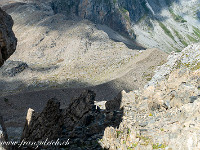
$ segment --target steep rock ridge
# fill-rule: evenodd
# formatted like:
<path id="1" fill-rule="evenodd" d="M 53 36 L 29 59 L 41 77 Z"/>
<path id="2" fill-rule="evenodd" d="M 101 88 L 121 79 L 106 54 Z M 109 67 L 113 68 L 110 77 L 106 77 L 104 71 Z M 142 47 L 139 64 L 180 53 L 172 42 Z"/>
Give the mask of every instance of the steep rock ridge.
<path id="1" fill-rule="evenodd" d="M 17 40 L 15 37 L 15 36 L 12 30 L 13 22 L 13 21 L 10 15 L 9 15 L 0 8 L 0 66 L 2 66 L 5 60 L 7 60 L 14 52 L 16 48 Z"/>
<path id="2" fill-rule="evenodd" d="M 78 148 L 85 149 L 93 149 L 100 150 L 101 146 L 98 143 L 98 139 L 102 137 L 103 132 L 106 126 L 110 125 L 111 126 L 116 127 L 119 125 L 120 121 L 123 111 L 119 106 L 115 107 L 115 111 L 107 110 L 108 111 L 102 110 L 94 104 L 95 97 L 95 93 L 86 89 L 78 98 L 73 99 L 68 107 L 60 110 L 60 106 L 56 99 L 52 99 L 48 101 L 47 105 L 41 113 L 37 113 L 30 109 L 28 111 L 26 123 L 23 134 L 21 140 L 36 142 L 39 140 L 44 141 L 48 138 L 50 141 L 52 140 L 56 141 L 59 137 L 60 142 L 69 142 L 68 146 L 62 145 L 57 147 L 58 148 L 64 147 L 70 149 Z M 119 94 L 115 99 L 121 101 L 122 94 Z M 55 147 L 50 146 L 45 148 L 56 149 L 56 145 Z"/>
<path id="3" fill-rule="evenodd" d="M 191 45 L 190 45 L 184 49 L 183 50 L 181 53 L 176 53 L 172 52 L 168 57 L 168 59 L 166 63 L 159 67 L 155 70 L 155 74 L 152 78 L 152 80 L 145 86 L 156 86 L 157 83 L 161 81 L 167 79 L 165 78 L 169 77 L 170 73 L 176 69 L 180 69 L 185 70 L 187 66 L 187 69 L 194 70 L 199 69 L 200 59 L 200 45 L 198 44 L 193 44 Z"/>

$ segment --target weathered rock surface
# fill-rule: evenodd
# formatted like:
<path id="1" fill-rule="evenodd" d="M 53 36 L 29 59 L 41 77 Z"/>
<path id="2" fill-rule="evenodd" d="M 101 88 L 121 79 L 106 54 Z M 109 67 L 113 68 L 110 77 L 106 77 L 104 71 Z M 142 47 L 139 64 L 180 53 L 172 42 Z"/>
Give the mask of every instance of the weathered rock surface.
<path id="1" fill-rule="evenodd" d="M 72 100 L 68 108 L 60 110 L 59 105 L 55 105 L 49 101 L 45 110 L 49 110 L 52 106 L 56 106 L 56 112 L 62 116 L 57 122 L 63 122 L 59 125 L 63 127 L 62 128 L 60 136 L 61 140 L 71 139 L 67 148 L 71 149 L 75 148 L 84 149 L 99 149 L 103 148 L 112 150 L 129 149 L 145 149 L 149 150 L 156 149 L 200 149 L 200 138 L 199 134 L 200 128 L 199 124 L 200 120 L 199 116 L 200 102 L 200 90 L 199 92 L 200 71 L 198 66 L 199 56 L 199 44 L 195 44 L 188 47 L 178 54 L 182 56 L 174 61 L 176 65 L 172 67 L 168 65 L 170 60 L 160 68 L 166 67 L 166 70 L 171 70 L 168 75 L 163 78 L 156 83 L 141 90 L 137 90 L 127 93 L 123 91 L 115 98 L 105 103 L 98 103 L 98 105 L 105 104 L 104 111 L 95 105 L 94 106 L 95 93 L 91 91 L 86 91 L 81 94 L 81 96 Z M 29 130 L 33 129 L 39 133 L 45 129 L 40 127 L 38 128 L 29 126 Z M 43 115 L 42 113 L 38 115 L 44 117 L 40 120 L 49 120 L 45 117 L 49 114 Z M 47 128 L 45 133 L 51 132 L 51 128 Z M 178 55 L 172 54 L 168 57 L 170 58 Z M 160 73 L 162 78 L 166 72 Z M 27 117 L 30 123 L 30 117 Z M 39 119 L 34 121 L 38 123 Z M 30 137 L 28 133 L 26 137 Z M 48 113 L 52 113 L 50 110 Z"/>
<path id="2" fill-rule="evenodd" d="M 135 40 L 135 35 L 133 30 L 131 30 L 131 21 L 129 20 L 133 19 L 135 21 L 139 19 L 140 17 L 144 15 L 145 11 L 143 7 L 142 8 L 142 3 L 144 3 L 144 0 L 140 1 L 136 0 L 137 1 L 133 1 L 121 0 L 120 2 L 109 0 L 105 1 L 77 0 L 78 1 L 71 0 L 67 1 L 57 0 L 53 0 L 52 3 L 52 9 L 53 7 L 55 13 L 63 13 L 69 15 L 76 15 L 82 17 L 80 18 L 88 19 L 96 23 L 106 24 L 107 25 L 113 29 L 131 37 Z M 131 17 L 129 16 L 129 12 L 125 8 L 132 11 L 130 13 Z M 132 9 L 135 5 L 138 9 Z"/>
<path id="3" fill-rule="evenodd" d="M 15 37 L 15 36 L 12 30 L 13 22 L 13 21 L 10 15 L 9 15 L 0 8 L 0 66 L 2 66 L 5 60 L 7 60 L 14 52 L 16 48 L 17 40 Z"/>
<path id="4" fill-rule="evenodd" d="M 47 105 L 44 109 L 41 114 L 35 113 L 33 110 L 29 109 L 27 116 L 27 122 L 26 122 L 22 137 L 22 140 L 25 139 L 28 141 L 36 141 L 41 140 L 45 141 L 48 138 L 50 140 L 59 138 L 61 134 L 63 122 L 60 108 L 60 104 L 53 99 L 52 99 L 48 101 Z"/>
<path id="5" fill-rule="evenodd" d="M 199 88 L 200 72 L 198 64 L 199 64 L 199 44 L 195 44 L 186 48 L 180 53 L 170 55 L 167 63 L 160 67 L 161 68 L 149 83 L 155 83 L 140 91 L 133 91 L 128 93 L 122 92 L 125 95 L 131 95 L 131 101 L 127 98 L 122 98 L 124 113 L 123 119 L 118 128 L 106 128 L 101 143 L 102 147 L 114 150 L 121 149 L 160 149 L 200 149 L 199 123 L 199 119 L 200 93 Z M 156 78 L 158 82 L 154 82 Z"/>
<path id="6" fill-rule="evenodd" d="M 21 140 L 25 139 L 27 141 L 45 141 L 48 137 L 48 140 L 52 140 L 56 141 L 58 139 L 63 142 L 69 139 L 70 144 L 67 148 L 79 147 L 93 149 L 91 148 L 101 149 L 100 144 L 99 146 L 98 141 L 102 136 L 104 129 L 109 125 L 116 127 L 118 126 L 121 120 L 123 109 L 115 108 L 115 111 L 102 110 L 94 104 L 95 97 L 95 93 L 91 91 L 86 90 L 77 98 L 73 99 L 68 107 L 64 109 L 60 109 L 59 103 L 56 103 L 56 100 L 49 100 L 44 110 L 40 113 L 36 113 L 31 109 L 28 110 L 27 119 Z"/>

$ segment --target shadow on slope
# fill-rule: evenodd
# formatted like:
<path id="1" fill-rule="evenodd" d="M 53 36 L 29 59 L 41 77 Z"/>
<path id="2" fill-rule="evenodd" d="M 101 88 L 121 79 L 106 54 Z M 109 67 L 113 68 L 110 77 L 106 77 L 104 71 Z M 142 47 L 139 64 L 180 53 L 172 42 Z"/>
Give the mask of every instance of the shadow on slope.
<path id="1" fill-rule="evenodd" d="M 127 89 L 128 91 L 133 90 L 124 86 L 121 86 L 117 87 L 115 83 L 110 82 L 95 86 L 89 85 L 87 83 L 83 83 L 79 83 L 75 81 L 70 83 L 65 83 L 68 84 L 79 84 L 83 86 L 83 84 L 85 85 L 85 87 L 75 88 L 50 89 L 46 90 L 42 90 L 38 89 L 38 91 L 27 92 L 28 91 L 35 87 L 27 87 L 23 81 L 15 81 L 11 83 L 5 82 L 6 81 L 2 81 L 0 82 L 4 82 L 1 87 L 1 88 L 5 88 L 5 86 L 11 86 L 12 84 L 16 84 L 20 85 L 19 89 L 21 88 L 23 92 L 19 90 L 17 94 L 11 94 L 17 92 L 10 87 L 9 94 L 9 95 L 0 97 L 0 101 L 3 103 L 0 106 L 1 113 L 5 120 L 6 125 L 11 126 L 15 124 L 22 126 L 24 122 L 28 108 L 31 108 L 38 112 L 41 112 L 49 99 L 54 98 L 58 99 L 61 104 L 61 108 L 67 107 L 69 104 L 72 98 L 77 97 L 81 94 L 82 91 L 88 89 L 94 91 L 96 94 L 96 100 L 99 101 L 106 100 L 110 100 L 114 98 L 118 93 L 124 89 Z M 27 90 L 24 91 L 25 87 Z M 49 85 L 45 85 L 43 86 L 47 86 Z"/>
<path id="2" fill-rule="evenodd" d="M 23 118 L 21 121 L 22 125 L 24 117 L 25 119 L 26 112 L 28 108 L 32 108 L 37 111 L 41 112 L 44 107 L 46 103 L 50 98 L 55 97 L 61 102 L 61 109 L 69 105 L 71 99 L 75 96 L 79 96 L 83 90 L 89 89 L 96 93 L 96 101 L 107 101 L 113 99 L 120 91 L 124 90 L 129 91 L 136 90 L 143 87 L 152 77 L 157 66 L 162 65 L 166 60 L 168 55 L 165 53 L 156 49 L 149 49 L 144 52 L 140 56 L 137 61 L 127 68 L 116 74 L 115 79 L 98 85 L 92 85 L 84 82 L 78 81 L 70 81 L 62 83 L 63 84 L 55 83 L 53 84 L 49 82 L 41 82 L 40 80 L 36 81 L 29 85 L 21 80 L 5 81 L 4 82 L 2 78 L 0 81 L 0 85 L 1 95 L 0 99 L 3 103 L 0 106 L 0 110 L 4 111 L 3 115 L 12 118 L 13 114 L 16 118 L 22 114 L 23 114 Z M 5 107 L 9 106 L 10 112 L 13 111 L 13 113 L 9 113 Z M 14 106 L 10 107 L 9 105 L 14 105 Z M 21 111 L 18 113 L 17 111 Z"/>
<path id="3" fill-rule="evenodd" d="M 121 98 L 122 100 L 122 96 L 120 93 L 116 98 L 116 93 L 119 93 L 119 89 L 115 89 L 115 87 L 108 84 L 106 86 L 102 85 L 95 87 L 84 88 L 76 89 L 63 89 L 43 91 L 32 92 L 10 95 L 11 96 L 0 97 L 0 101 L 2 102 L 0 106 L 1 113 L 4 118 L 5 124 L 8 129 L 20 127 L 23 128 L 28 109 L 31 108 L 40 113 L 34 113 L 34 116 L 29 124 L 30 125 L 25 134 L 26 139 L 33 142 L 37 142 L 43 140 L 45 141 L 47 137 L 50 140 L 57 140 L 57 138 L 64 142 L 68 137 L 70 140 L 70 145 L 64 148 L 70 149 L 79 147 L 82 149 L 101 149 L 101 147 L 97 141 L 102 138 L 104 133 L 104 129 L 111 126 L 118 127 L 122 119 L 123 113 L 123 108 L 120 108 Z M 108 102 L 106 110 L 101 110 L 94 105 L 96 93 L 89 90 L 93 90 L 97 92 L 97 96 L 100 98 L 107 96 L 111 101 Z M 11 141 L 12 136 L 20 136 L 10 132 L 9 137 Z M 85 89 L 91 89 L 84 92 L 81 92 Z M 52 149 L 56 149 L 56 147 L 49 147 Z M 16 149 L 27 149 L 25 148 L 15 148 Z M 42 122 L 38 122 L 38 118 L 40 121 L 42 118 Z M 52 98 L 54 99 L 52 103 Z"/>

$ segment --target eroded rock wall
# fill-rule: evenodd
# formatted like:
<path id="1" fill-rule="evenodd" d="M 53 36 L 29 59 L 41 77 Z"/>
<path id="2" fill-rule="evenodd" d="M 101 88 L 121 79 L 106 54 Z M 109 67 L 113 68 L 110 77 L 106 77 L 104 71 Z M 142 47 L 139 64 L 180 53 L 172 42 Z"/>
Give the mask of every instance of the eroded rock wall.
<path id="1" fill-rule="evenodd" d="M 52 7 L 56 13 L 74 14 L 81 17 L 82 18 L 90 20 L 96 23 L 106 24 L 107 25 L 113 29 L 117 31 L 134 39 L 136 37 L 132 29 L 131 31 L 131 22 L 135 22 L 141 18 L 144 14 L 145 13 L 145 9 L 143 6 L 145 5 L 144 0 L 141 1 L 137 0 L 131 1 L 133 0 L 121 0 L 117 1 L 113 0 L 100 0 L 96 1 L 90 0 L 80 0 L 76 1 L 72 0 L 54 0 L 52 3 Z"/>

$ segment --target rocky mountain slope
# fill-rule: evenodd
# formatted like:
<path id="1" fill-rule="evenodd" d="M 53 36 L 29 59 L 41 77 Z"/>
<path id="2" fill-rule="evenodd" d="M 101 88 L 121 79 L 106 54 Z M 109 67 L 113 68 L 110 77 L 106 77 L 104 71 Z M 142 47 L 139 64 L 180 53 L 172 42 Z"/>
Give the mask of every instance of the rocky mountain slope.
<path id="1" fill-rule="evenodd" d="M 139 51 L 142 47 L 133 41 L 122 36 L 107 26 L 93 23 L 87 20 L 83 20 L 79 17 L 71 17 L 60 14 L 55 14 L 53 10 L 49 5 L 41 3 L 21 3 L 17 2 L 2 6 L 13 18 L 15 22 L 13 29 L 19 40 L 16 53 L 12 56 L 0 70 L 0 75 L 1 79 L 0 84 L 0 93 L 2 96 L 27 91 L 52 89 L 57 88 L 81 88 L 94 86 L 104 84 L 108 82 L 112 82 L 116 83 L 116 86 L 120 86 L 120 90 L 124 88 L 130 90 L 143 86 L 143 78 L 137 80 L 137 84 L 129 82 L 131 74 L 136 74 L 135 77 L 140 78 L 140 73 L 143 74 L 144 78 L 149 78 L 153 75 L 148 70 L 152 65 L 154 69 L 158 65 L 162 64 L 166 60 L 167 55 L 160 51 L 153 49 L 143 53 Z M 139 72 L 135 69 L 139 67 L 135 64 L 143 60 L 151 61 L 148 65 Z M 155 52 L 158 54 L 151 55 Z M 112 81 L 118 79 L 116 82 Z"/>
<path id="2" fill-rule="evenodd" d="M 145 51 L 139 51 L 142 47 L 128 38 L 124 37 L 107 26 L 93 23 L 75 16 L 73 18 L 60 14 L 55 14 L 53 10 L 49 5 L 38 3 L 23 3 L 19 1 L 10 1 L 9 5 L 6 0 L 2 2 L 3 8 L 13 17 L 15 23 L 13 29 L 18 39 L 17 51 L 7 60 L 0 70 L 0 100 L 3 102 L 0 106 L 1 112 L 4 117 L 5 122 L 8 132 L 9 138 L 20 134 L 24 124 L 24 120 L 28 108 L 32 108 L 36 111 L 41 112 L 50 98 L 55 97 L 59 99 L 62 108 L 68 106 L 72 97 L 77 96 L 85 89 L 89 88 L 94 90 L 96 94 L 96 101 L 107 100 L 114 98 L 121 90 L 125 89 L 129 91 L 143 87 L 149 81 L 153 75 L 156 67 L 162 65 L 166 60 L 167 54 L 157 49 L 148 49 Z M 129 82 L 134 79 L 134 82 Z"/>
<path id="3" fill-rule="evenodd" d="M 24 130 L 23 137 L 24 138 L 36 140 L 35 131 L 37 126 L 37 138 L 40 139 L 47 137 L 51 134 L 54 140 L 59 137 L 63 140 L 70 137 L 70 145 L 64 148 L 73 149 L 73 148 L 86 149 L 99 149 L 103 148 L 112 150 L 127 149 L 146 149 L 150 150 L 155 149 L 200 149 L 199 124 L 199 108 L 200 104 L 199 93 L 200 95 L 199 86 L 200 68 L 199 63 L 200 43 L 191 45 L 186 48 L 180 53 L 172 53 L 168 58 L 168 62 L 158 68 L 157 73 L 144 89 L 132 91 L 128 93 L 123 91 L 114 99 L 106 102 L 104 107 L 102 107 L 103 103 L 94 103 L 95 95 L 92 91 L 84 91 L 79 98 L 74 99 L 66 109 L 59 110 L 59 104 L 54 100 L 49 100 L 45 109 L 39 114 L 35 114 L 33 110 L 29 110 L 28 116 L 29 126 L 26 125 Z M 41 121 L 48 122 L 48 127 L 41 126 Z M 53 122 L 57 120 L 60 124 L 55 127 Z M 53 130 L 56 134 L 52 134 L 52 126 L 59 129 Z M 163 68 L 170 70 L 168 73 L 163 72 Z M 154 82 L 157 76 L 159 80 L 158 82 Z M 50 115 L 53 111 L 55 115 Z"/>
<path id="4" fill-rule="evenodd" d="M 199 101 L 199 76 L 200 70 L 199 63 L 199 54 L 200 44 L 195 44 L 187 47 L 180 54 L 171 54 L 168 58 L 168 62 L 159 68 L 156 72 L 157 72 L 143 91 L 135 91 L 128 93 L 123 92 L 124 96 L 120 106 L 124 108 L 124 113 L 123 120 L 119 128 L 115 128 L 109 127 L 105 130 L 103 140 L 102 138 L 101 144 L 105 147 L 111 149 L 133 149 L 137 148 L 142 149 L 199 149 Z"/>
<path id="5" fill-rule="evenodd" d="M 147 47 L 160 47 L 165 51 L 178 50 L 192 42 L 198 42 L 200 33 L 199 28 L 199 1 L 195 0 L 189 2 L 184 0 L 175 1 L 159 0 L 155 1 L 145 0 L 100 0 L 96 1 L 76 0 L 50 0 L 46 1 L 34 0 L 28 0 L 8 1 L 2 0 L 0 4 L 13 17 L 15 24 L 13 29 L 20 41 L 15 52 L 0 69 L 0 96 L 1 103 L 0 108 L 4 118 L 10 140 L 17 140 L 25 138 L 32 141 L 45 140 L 48 136 L 50 140 L 60 139 L 64 141 L 70 138 L 70 145 L 58 148 L 79 149 L 163 149 L 199 149 L 199 95 L 200 44 L 192 44 L 179 53 L 171 53 L 166 63 L 167 54 L 155 48 L 142 51 L 137 49 L 144 49 L 138 42 Z M 78 97 L 74 98 L 70 101 L 71 97 L 75 96 L 88 87 L 94 91 L 87 90 Z M 27 109 L 28 111 L 26 123 L 22 135 L 22 130 Z M 114 95 L 123 89 L 131 92 L 124 91 Z"/>
<path id="6" fill-rule="evenodd" d="M 198 13 L 199 3 L 197 0 L 190 2 L 182 0 L 178 1 L 170 1 L 160 0 L 155 2 L 151 1 L 131 1 L 123 0 L 115 1 L 111 0 L 105 1 L 77 1 L 69 0 L 65 1 L 57 0 L 40 1 L 28 0 L 15 0 L 7 2 L 2 0 L 0 4 L 14 18 L 15 24 L 13 29 L 19 40 L 16 52 L 5 65 L 5 67 L 0 72 L 1 95 L 26 91 L 41 90 L 56 88 L 71 87 L 75 88 L 93 86 L 105 83 L 123 77 L 127 71 L 122 68 L 130 68 L 130 66 L 134 66 L 135 58 L 140 52 L 128 49 L 126 46 L 132 49 L 145 49 L 139 43 L 148 48 L 158 47 L 164 51 L 180 50 L 188 44 L 199 41 L 199 22 Z"/>
<path id="7" fill-rule="evenodd" d="M 186 0 L 144 0 L 101 0 L 95 1 L 89 0 L 50 0 L 44 3 L 47 4 L 53 8 L 54 13 L 60 13 L 64 14 L 68 16 L 78 16 L 82 18 L 91 20 L 95 23 L 105 24 L 124 35 L 136 40 L 147 48 L 158 47 L 165 51 L 169 52 L 174 50 L 179 51 L 181 50 L 189 44 L 199 41 L 200 37 L 200 29 L 199 10 L 200 4 L 199 0 L 188 1 Z M 32 0 L 31 2 L 37 2 L 41 3 L 43 1 L 36 1 Z"/>

